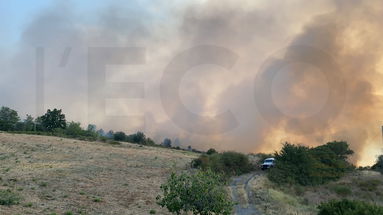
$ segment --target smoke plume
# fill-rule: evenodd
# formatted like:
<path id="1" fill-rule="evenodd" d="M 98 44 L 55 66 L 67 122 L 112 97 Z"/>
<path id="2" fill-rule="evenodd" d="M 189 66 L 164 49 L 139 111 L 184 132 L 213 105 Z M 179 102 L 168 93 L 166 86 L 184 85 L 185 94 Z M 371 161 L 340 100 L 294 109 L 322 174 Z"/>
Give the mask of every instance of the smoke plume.
<path id="1" fill-rule="evenodd" d="M 75 4 L 62 1 L 42 10 L 27 23 L 15 45 L 0 48 L 0 65 L 2 69 L 0 84 L 1 105 L 9 106 L 24 114 L 28 113 L 41 114 L 36 105 L 36 74 L 36 47 L 44 48 L 44 108 L 62 108 L 70 120 L 79 121 L 84 125 L 94 122 L 99 128 L 132 132 L 142 130 L 158 142 L 167 137 L 179 140 L 180 145 L 202 149 L 235 150 L 245 152 L 272 152 L 279 149 L 284 141 L 313 146 L 335 140 L 347 140 L 356 153 L 352 160 L 361 165 L 371 164 L 381 151 L 382 93 L 383 46 L 378 42 L 383 34 L 383 3 L 377 0 L 369 1 L 346 0 L 312 1 L 247 1 L 236 2 L 216 0 L 178 2 L 170 0 L 159 3 L 143 3 L 139 1 L 110 3 L 84 15 L 76 9 Z M 107 65 L 104 73 L 94 75 L 88 62 L 92 47 L 141 47 L 144 53 L 140 63 L 131 64 L 132 59 L 126 59 L 127 64 Z M 113 96 L 106 100 L 105 107 L 92 107 L 95 111 L 89 115 L 89 93 L 105 102 L 107 86 L 117 87 Z M 95 83 L 107 83 L 90 91 L 88 87 L 90 75 Z M 108 55 L 110 63 L 120 61 L 121 56 Z M 126 88 L 126 82 L 139 84 Z M 189 68 L 195 62 L 206 62 Z"/>

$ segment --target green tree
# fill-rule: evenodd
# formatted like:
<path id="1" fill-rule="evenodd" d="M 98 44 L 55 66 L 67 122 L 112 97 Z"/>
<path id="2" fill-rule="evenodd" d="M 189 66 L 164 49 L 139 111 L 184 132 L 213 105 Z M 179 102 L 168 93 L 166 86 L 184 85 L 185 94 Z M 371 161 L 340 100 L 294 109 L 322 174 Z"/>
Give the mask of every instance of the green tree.
<path id="1" fill-rule="evenodd" d="M 117 132 L 113 134 L 113 139 L 117 141 L 126 141 L 127 136 L 126 135 L 124 132 Z"/>
<path id="2" fill-rule="evenodd" d="M 210 148 L 206 153 L 208 155 L 210 155 L 216 153 L 218 152 L 213 148 Z"/>
<path id="3" fill-rule="evenodd" d="M 78 122 L 72 122 L 74 121 L 70 122 L 67 126 L 65 130 L 65 134 L 68 135 L 72 137 L 78 137 L 83 135 L 84 134 L 84 130 L 81 128 L 81 124 Z"/>
<path id="4" fill-rule="evenodd" d="M 19 121 L 20 119 L 17 112 L 7 107 L 1 107 L 0 112 L 0 130 L 7 131 L 14 130 L 16 125 Z"/>
<path id="5" fill-rule="evenodd" d="M 163 193 L 163 196 L 157 196 L 157 203 L 161 206 L 167 208 L 169 212 L 179 215 L 183 212 L 186 213 L 191 212 L 196 215 L 230 215 L 234 204 L 230 200 L 221 177 L 221 176 L 211 171 L 204 172 L 200 171 L 195 174 L 185 173 L 178 174 L 173 173 L 165 184 L 161 185 L 161 189 Z"/>
<path id="6" fill-rule="evenodd" d="M 41 125 L 44 130 L 52 132 L 55 129 L 65 129 L 66 127 L 66 125 L 65 114 L 63 114 L 61 109 L 59 110 L 55 108 L 55 109 L 52 110 L 48 109 L 46 114 L 38 118 L 40 118 Z"/>
<path id="7" fill-rule="evenodd" d="M 30 114 L 29 116 L 27 113 L 26 118 L 24 121 L 24 127 L 25 131 L 34 131 L 35 129 L 35 124 L 34 119 Z"/>
<path id="8" fill-rule="evenodd" d="M 192 168 L 199 168 L 203 170 L 211 170 L 218 173 L 223 175 L 228 176 L 238 175 L 250 172 L 253 168 L 249 160 L 247 155 L 241 153 L 229 151 L 229 152 L 218 153 L 214 153 L 210 155 L 206 154 L 201 154 L 199 158 L 193 160 L 191 164 Z"/>
<path id="9" fill-rule="evenodd" d="M 275 153 L 276 164 L 275 167 L 270 170 L 268 176 L 271 181 L 281 184 L 285 183 L 289 184 L 312 185 L 322 184 L 330 181 L 338 179 L 346 173 L 354 168 L 347 160 L 348 156 L 353 153 L 346 142 L 337 142 L 335 141 L 313 148 L 285 143 L 280 152 Z"/>
<path id="10" fill-rule="evenodd" d="M 134 143 L 145 144 L 146 140 L 146 135 L 142 132 L 138 131 L 137 133 L 129 135 L 126 137 L 126 141 L 129 142 Z"/>
<path id="11" fill-rule="evenodd" d="M 87 131 L 92 133 L 96 133 L 96 129 L 97 129 L 96 125 L 92 124 L 88 124 Z"/>
<path id="12" fill-rule="evenodd" d="M 146 137 L 144 133 L 139 131 L 135 134 L 134 141 L 136 143 L 144 143 L 146 139 Z"/>
<path id="13" fill-rule="evenodd" d="M 379 172 L 383 174 L 383 155 L 380 155 L 377 160 L 375 164 L 371 167 L 371 169 Z"/>
<path id="14" fill-rule="evenodd" d="M 162 143 L 163 146 L 166 147 L 170 147 L 168 148 L 172 147 L 172 143 L 171 139 L 167 138 L 165 138 Z"/>

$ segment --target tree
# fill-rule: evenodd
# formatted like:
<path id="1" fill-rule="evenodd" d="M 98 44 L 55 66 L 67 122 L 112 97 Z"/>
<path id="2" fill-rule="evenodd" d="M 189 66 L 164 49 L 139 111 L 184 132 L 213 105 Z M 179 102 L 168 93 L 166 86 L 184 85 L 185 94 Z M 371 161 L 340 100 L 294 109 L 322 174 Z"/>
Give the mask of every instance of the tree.
<path id="1" fill-rule="evenodd" d="M 7 131 L 14 130 L 17 123 L 20 119 L 17 112 L 7 107 L 1 107 L 0 112 L 0 130 Z"/>
<path id="2" fill-rule="evenodd" d="M 211 148 L 205 153 L 209 155 L 216 153 L 218 152 L 213 148 Z"/>
<path id="3" fill-rule="evenodd" d="M 115 131 L 111 130 L 107 132 L 105 136 L 108 138 L 113 139 L 114 137 L 114 132 Z"/>
<path id="4" fill-rule="evenodd" d="M 59 128 L 64 129 L 66 128 L 66 124 L 65 115 L 63 114 L 61 109 L 59 110 L 55 108 L 55 109 L 52 110 L 48 109 L 46 114 L 40 117 L 42 127 L 44 130 L 52 132 L 55 129 Z"/>
<path id="5" fill-rule="evenodd" d="M 81 129 L 81 124 L 78 122 L 73 122 L 73 121 L 69 123 L 65 131 L 66 134 L 73 137 L 77 137 L 82 136 L 84 132 L 82 128 Z"/>
<path id="6" fill-rule="evenodd" d="M 89 132 L 96 133 L 96 127 L 97 129 L 96 125 L 92 124 L 88 124 L 87 131 Z"/>
<path id="7" fill-rule="evenodd" d="M 34 131 L 35 129 L 35 124 L 34 120 L 32 116 L 27 114 L 26 117 L 26 119 L 24 121 L 24 127 L 25 131 Z"/>
<path id="8" fill-rule="evenodd" d="M 117 141 L 126 141 L 127 136 L 126 135 L 125 133 L 120 131 L 121 132 L 118 132 L 114 133 L 113 139 Z"/>
<path id="9" fill-rule="evenodd" d="M 98 129 L 96 133 L 98 134 L 98 135 L 103 137 L 106 136 L 105 131 L 103 129 L 99 129 L 99 131 Z"/>
<path id="10" fill-rule="evenodd" d="M 268 176 L 271 181 L 280 184 L 316 185 L 339 179 L 341 177 L 347 172 L 352 170 L 354 167 L 347 160 L 349 155 L 353 153 L 349 148 L 347 142 L 341 142 L 334 141 L 314 148 L 286 143 L 282 147 L 281 151 L 275 154 L 276 163 L 275 167 L 270 170 Z"/>
<path id="11" fill-rule="evenodd" d="M 223 183 L 221 176 L 211 171 L 204 172 L 200 171 L 195 174 L 185 173 L 178 174 L 173 173 L 165 184 L 161 185 L 161 189 L 163 193 L 163 196 L 157 196 L 157 204 L 168 209 L 171 213 L 179 215 L 183 212 L 185 213 L 191 212 L 196 215 L 220 215 L 218 214 L 227 215 L 231 214 L 233 203 L 231 202 Z"/>
<path id="12" fill-rule="evenodd" d="M 383 174 L 383 155 L 380 155 L 377 160 L 375 164 L 371 167 L 371 169 L 379 172 Z"/>
<path id="13" fill-rule="evenodd" d="M 162 143 L 163 146 L 166 147 L 170 147 L 168 148 L 172 147 L 172 142 L 169 138 L 165 138 Z"/>
<path id="14" fill-rule="evenodd" d="M 147 138 L 145 142 L 146 145 L 155 145 L 155 143 L 151 138 Z"/>
<path id="15" fill-rule="evenodd" d="M 220 174 L 227 176 L 239 175 L 250 172 L 253 168 L 250 162 L 248 157 L 244 154 L 236 152 L 232 152 L 228 151 L 228 152 L 208 154 L 202 154 L 197 158 L 192 161 L 191 166 L 194 168 L 199 168 L 203 170 L 211 170 Z"/>
<path id="16" fill-rule="evenodd" d="M 146 139 L 146 137 L 144 133 L 139 131 L 133 136 L 133 143 L 144 143 Z"/>

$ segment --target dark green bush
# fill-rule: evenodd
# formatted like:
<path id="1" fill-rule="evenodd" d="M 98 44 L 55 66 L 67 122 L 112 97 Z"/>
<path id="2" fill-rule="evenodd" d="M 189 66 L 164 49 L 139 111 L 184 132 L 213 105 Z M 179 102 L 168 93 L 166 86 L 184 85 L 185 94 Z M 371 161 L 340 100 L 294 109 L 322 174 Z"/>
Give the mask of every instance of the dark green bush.
<path id="1" fill-rule="evenodd" d="M 375 164 L 371 167 L 371 169 L 379 172 L 383 174 L 383 155 L 380 155 L 377 160 Z"/>
<path id="2" fill-rule="evenodd" d="M 208 155 L 212 155 L 213 154 L 218 152 L 213 148 L 210 148 L 206 153 Z"/>
<path id="3" fill-rule="evenodd" d="M 7 107 L 1 107 L 0 110 L 0 130 L 5 131 L 10 131 L 15 130 L 16 126 L 16 125 L 20 119 L 17 112 L 14 110 Z"/>
<path id="4" fill-rule="evenodd" d="M 0 190 L 0 205 L 11 205 L 18 204 L 21 199 L 21 198 L 18 194 L 13 192 L 9 190 Z"/>
<path id="5" fill-rule="evenodd" d="M 324 145 L 313 148 L 285 143 L 280 152 L 275 153 L 276 166 L 270 170 L 268 176 L 271 181 L 280 184 L 288 183 L 289 184 L 312 185 L 316 185 L 339 179 L 342 176 L 353 169 L 353 167 L 347 160 L 347 156 L 353 153 L 348 147 L 347 142 L 338 142 L 331 142 Z"/>
<path id="6" fill-rule="evenodd" d="M 375 205 L 360 201 L 353 201 L 345 199 L 340 201 L 335 201 L 333 200 L 326 203 L 322 203 L 322 204 L 318 206 L 319 211 L 318 215 L 382 215 L 383 213 L 383 207 Z"/>
<path id="7" fill-rule="evenodd" d="M 251 171 L 253 167 L 252 167 L 247 156 L 241 153 L 235 152 L 225 152 L 221 153 L 214 153 L 210 155 L 203 154 L 198 158 L 192 161 L 192 167 L 197 168 L 201 168 L 199 169 L 206 170 L 211 169 L 212 171 L 217 172 L 223 174 L 227 176 L 238 175 L 246 173 Z"/>
<path id="8" fill-rule="evenodd" d="M 209 170 L 204 172 L 200 171 L 195 174 L 186 173 L 178 174 L 173 173 L 165 184 L 161 185 L 161 189 L 164 195 L 157 197 L 157 203 L 162 207 L 166 207 L 172 214 L 181 214 L 190 212 L 196 215 L 210 215 L 214 214 L 219 215 L 230 215 L 232 210 L 233 205 L 227 192 L 224 185 L 225 185 L 220 175 Z"/>
<path id="9" fill-rule="evenodd" d="M 117 141 L 126 141 L 127 137 L 125 133 L 123 132 L 118 132 L 114 133 L 113 139 Z"/>

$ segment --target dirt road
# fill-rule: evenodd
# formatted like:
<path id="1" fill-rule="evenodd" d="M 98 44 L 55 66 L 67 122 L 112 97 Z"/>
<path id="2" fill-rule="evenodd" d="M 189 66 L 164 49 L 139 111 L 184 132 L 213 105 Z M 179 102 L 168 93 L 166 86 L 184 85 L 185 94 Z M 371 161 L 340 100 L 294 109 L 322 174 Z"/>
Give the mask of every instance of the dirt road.
<path id="1" fill-rule="evenodd" d="M 257 173 L 253 172 L 253 173 L 246 174 L 239 176 L 234 177 L 231 182 L 230 187 L 232 199 L 235 203 L 237 203 L 234 208 L 234 214 L 237 215 L 260 215 L 260 212 L 255 208 L 254 203 L 252 192 L 252 191 L 249 186 L 249 181 L 250 181 L 256 177 L 259 173 Z"/>

